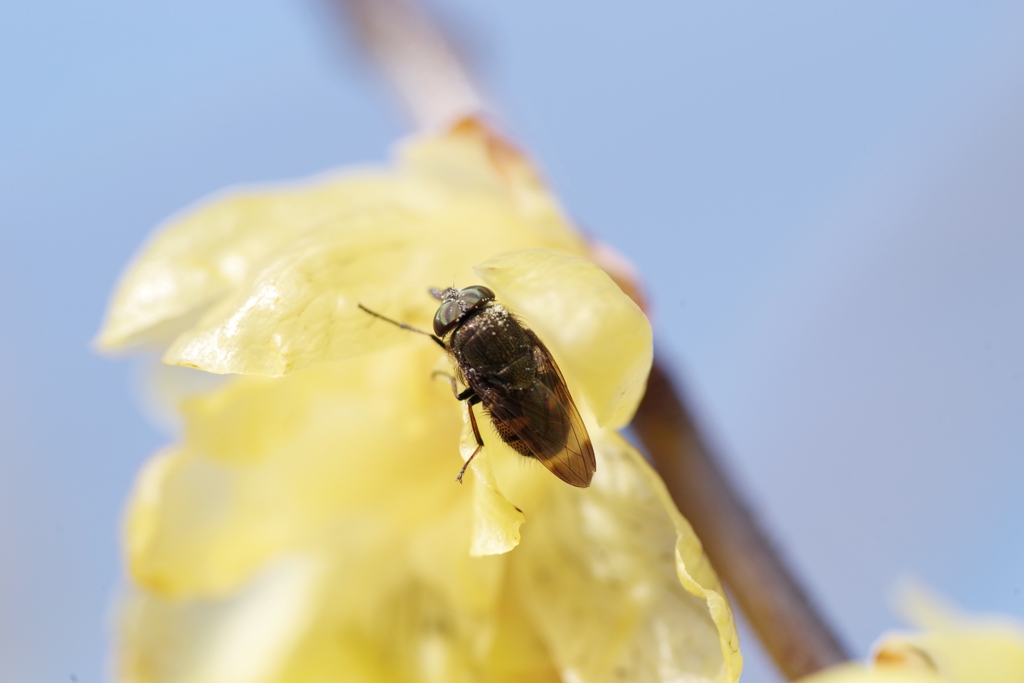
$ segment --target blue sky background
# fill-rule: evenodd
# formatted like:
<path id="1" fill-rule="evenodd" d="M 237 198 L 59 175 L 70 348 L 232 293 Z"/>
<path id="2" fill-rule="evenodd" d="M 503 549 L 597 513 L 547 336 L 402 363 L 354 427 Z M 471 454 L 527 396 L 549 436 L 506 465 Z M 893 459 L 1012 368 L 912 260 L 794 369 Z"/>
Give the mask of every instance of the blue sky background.
<path id="1" fill-rule="evenodd" d="M 558 3 L 446 0 L 435 5 L 460 35 L 507 127 L 540 159 L 574 217 L 636 261 L 650 287 L 659 347 L 681 373 L 714 438 L 782 547 L 858 655 L 898 620 L 889 606 L 893 587 L 913 576 L 967 609 L 1024 615 L 1024 76 L 1024 12 L 1019 3 L 910 1 Z M 347 163 L 381 160 L 406 124 L 315 0 L 187 0 L 159 5 L 110 0 L 82 3 L 43 1 L 0 4 L 0 680 L 94 682 L 105 678 L 111 600 L 121 579 L 117 537 L 120 511 L 140 462 L 168 438 L 142 416 L 132 362 L 97 358 L 88 347 L 119 271 L 160 219 L 224 185 L 298 177 Z M 775 681 L 748 637 L 746 681 Z"/>

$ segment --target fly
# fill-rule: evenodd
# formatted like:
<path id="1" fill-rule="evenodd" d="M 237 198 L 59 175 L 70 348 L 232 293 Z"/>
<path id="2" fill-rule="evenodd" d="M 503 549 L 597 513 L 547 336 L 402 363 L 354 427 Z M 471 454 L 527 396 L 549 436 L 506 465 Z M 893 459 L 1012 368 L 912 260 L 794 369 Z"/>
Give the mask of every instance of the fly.
<path id="1" fill-rule="evenodd" d="M 500 438 L 521 455 L 536 458 L 561 480 L 576 487 L 589 487 L 596 468 L 593 446 L 561 373 L 550 353 L 534 332 L 525 326 L 513 313 L 496 301 L 493 291 L 486 287 L 476 285 L 461 289 L 431 289 L 431 294 L 441 302 L 433 321 L 433 334 L 391 319 L 358 304 L 362 310 L 401 328 L 429 336 L 447 352 L 456 374 L 450 378 L 456 400 L 466 401 L 477 447 L 459 472 L 457 479 L 460 483 L 467 467 L 484 446 L 473 409 L 474 405 L 482 405 Z M 468 387 L 460 393 L 458 383 Z"/>

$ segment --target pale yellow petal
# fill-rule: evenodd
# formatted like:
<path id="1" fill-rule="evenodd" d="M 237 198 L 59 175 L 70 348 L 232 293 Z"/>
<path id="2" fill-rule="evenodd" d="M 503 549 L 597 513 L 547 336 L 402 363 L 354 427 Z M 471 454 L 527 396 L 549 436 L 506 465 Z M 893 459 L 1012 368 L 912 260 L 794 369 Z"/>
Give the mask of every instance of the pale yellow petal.
<path id="1" fill-rule="evenodd" d="M 822 671 L 810 676 L 800 679 L 800 683 L 947 683 L 933 674 L 922 672 L 874 669 L 855 663 L 848 663 Z"/>
<path id="2" fill-rule="evenodd" d="M 500 194 L 525 218 L 524 229 L 530 233 L 565 233 L 566 221 L 556 200 L 549 192 L 531 161 L 515 148 L 477 120 L 470 118 L 456 123 L 446 135 L 435 137 L 426 136 L 402 148 L 400 156 L 404 168 L 423 177 L 433 178 L 466 194 L 482 192 Z"/>
<path id="3" fill-rule="evenodd" d="M 464 480 L 473 487 L 474 504 L 473 515 L 473 533 L 469 553 L 475 557 L 503 554 L 515 548 L 521 540 L 520 527 L 525 521 L 525 514 L 507 499 L 498 487 L 489 455 L 496 450 L 492 445 L 472 460 Z M 464 460 L 468 460 L 477 449 L 477 443 L 468 418 L 464 422 L 460 448 Z"/>
<path id="4" fill-rule="evenodd" d="M 329 529 L 304 550 L 274 559 L 225 600 L 179 598 L 171 600 L 157 594 L 135 594 L 129 604 L 126 642 L 122 644 L 121 669 L 148 674 L 128 679 L 148 683 L 213 680 L 208 673 L 219 673 L 221 682 L 247 681 L 286 682 L 299 681 L 480 681 L 483 670 L 495 671 L 494 681 L 516 680 L 499 676 L 512 670 L 550 671 L 550 662 L 535 647 L 521 654 L 530 656 L 516 665 L 492 653 L 508 644 L 497 640 L 516 628 L 511 643 L 535 644 L 533 633 L 505 603 L 503 557 L 471 558 L 465 551 L 470 536 L 465 511 L 432 516 L 417 529 L 393 523 L 384 517 L 361 516 Z M 257 646 L 270 633 L 277 636 L 246 662 L 243 645 Z M 289 595 L 296 600 L 289 613 L 276 598 Z M 316 569 L 301 582 L 303 566 Z M 259 667 L 261 677 L 247 677 Z"/>
<path id="5" fill-rule="evenodd" d="M 147 560 L 146 555 L 156 542 L 160 529 L 160 521 L 167 483 L 182 459 L 177 449 L 169 448 L 154 455 L 143 466 L 136 478 L 134 487 L 128 506 L 131 514 L 127 515 L 124 524 L 124 536 L 129 565 L 133 565 Z"/>
<path id="6" fill-rule="evenodd" d="M 510 555 L 511 587 L 522 599 L 564 679 L 590 683 L 624 680 L 643 682 L 650 681 L 736 682 L 742 666 L 734 624 L 721 588 L 689 527 L 669 501 L 662 485 L 637 452 L 616 433 L 602 430 L 593 435 L 599 463 L 592 487 L 582 490 L 566 486 L 553 487 L 545 505 L 530 512 L 530 524 L 519 548 Z"/>
<path id="7" fill-rule="evenodd" d="M 166 362 L 197 367 L 211 372 L 280 375 L 324 362 L 346 358 L 395 341 L 430 343 L 373 317 L 358 308 L 359 302 L 391 318 L 429 330 L 437 303 L 428 293 L 430 287 L 473 282 L 471 266 L 496 254 L 524 245 L 522 221 L 503 204 L 486 201 L 459 201 L 427 212 L 363 212 L 359 219 L 322 228 L 281 251 L 248 285 L 211 312 L 198 325 L 177 339 L 165 357 Z M 536 245 L 556 248 L 566 235 L 560 232 L 549 239 L 538 237 Z"/>
<path id="8" fill-rule="evenodd" d="M 477 267 L 476 271 L 510 309 L 522 316 L 549 348 L 569 380 L 592 410 L 599 425 L 617 428 L 629 423 L 644 392 L 653 357 L 651 327 L 645 315 L 606 273 L 589 261 L 566 254 L 542 250 L 526 250 L 498 256 Z"/>
<path id="9" fill-rule="evenodd" d="M 220 601 L 162 601 L 134 591 L 126 599 L 120 615 L 122 637 L 118 665 L 119 679 L 129 683 L 259 683 L 278 680 L 278 673 L 290 656 L 295 645 L 308 628 L 316 609 L 317 588 L 322 581 L 322 567 L 304 557 L 284 557 L 275 562 L 235 595 Z"/>
<path id="10" fill-rule="evenodd" d="M 496 239 L 495 248 L 472 256 L 463 269 L 500 251 L 537 245 L 584 254 L 584 247 L 526 161 L 508 150 L 481 126 L 462 124 L 446 135 L 412 139 L 400 148 L 400 166 L 394 170 L 355 170 L 273 188 L 224 192 L 162 225 L 120 279 L 96 344 L 110 351 L 139 343 L 161 343 L 193 325 L 199 313 L 245 285 L 277 252 L 308 233 L 330 225 L 376 224 L 379 220 L 413 218 L 404 225 L 410 230 L 419 230 L 419 217 L 442 214 L 441 220 L 458 224 L 459 230 L 453 241 L 422 245 L 431 250 L 461 252 L 460 238 L 500 233 L 513 223 L 514 232 Z M 439 280 L 420 287 L 448 283 L 456 272 L 446 267 Z M 239 300 L 244 303 L 266 292 L 245 292 Z M 351 253 L 339 266 L 361 255 Z"/>
<path id="11" fill-rule="evenodd" d="M 509 589 L 502 592 L 502 601 L 497 607 L 497 627 L 483 680 L 492 683 L 565 683 L 548 650 L 528 614 L 520 597 Z"/>
<path id="12" fill-rule="evenodd" d="M 352 516 L 378 515 L 415 524 L 460 503 L 469 504 L 472 491 L 453 482 L 458 466 L 459 407 L 445 384 L 429 377 L 439 351 L 428 347 L 411 352 L 406 349 L 385 350 L 354 363 L 333 365 L 281 379 L 239 378 L 220 390 L 186 404 L 186 439 L 172 457 L 145 468 L 128 515 L 126 543 L 132 576 L 145 587 L 170 595 L 193 594 L 219 595 L 239 584 L 271 556 L 303 545 L 326 528 Z"/>
<path id="13" fill-rule="evenodd" d="M 479 463 L 475 462 L 470 466 L 475 475 L 473 484 L 474 488 L 473 535 L 469 552 L 471 556 L 478 557 L 505 553 L 516 547 L 521 539 L 519 527 L 525 522 L 525 515 L 505 497 L 499 489 L 488 461 L 484 458 Z"/>
<path id="14" fill-rule="evenodd" d="M 213 391 L 230 381 L 230 377 L 208 373 L 185 367 L 167 365 L 157 356 L 148 354 L 136 364 L 134 371 L 137 396 L 140 404 L 140 409 L 145 415 L 150 423 L 161 429 L 165 434 L 176 435 L 180 433 L 182 425 L 181 405 L 187 400 Z"/>
<path id="15" fill-rule="evenodd" d="M 1006 617 L 977 617 L 964 615 L 919 587 L 910 585 L 901 590 L 901 610 L 921 631 L 888 633 L 876 645 L 872 666 L 845 665 L 802 679 L 801 683 L 962 683 L 1018 683 L 1024 680 L 1024 624 Z"/>
<path id="16" fill-rule="evenodd" d="M 340 178 L 315 178 L 278 189 L 229 190 L 203 202 L 160 226 L 121 278 L 96 343 L 107 350 L 152 339 L 189 322 L 183 319 L 221 298 L 250 275 L 255 267 L 269 254 L 329 220 L 361 211 L 364 207 L 401 201 L 410 188 L 380 173 L 366 173 Z"/>
<path id="17" fill-rule="evenodd" d="M 932 669 L 944 680 L 954 683 L 1017 683 L 1024 680 L 1024 623 L 1005 617 L 987 617 L 964 615 L 918 587 L 906 587 L 900 602 L 910 621 L 923 630 L 912 633 L 894 633 L 883 636 L 876 648 L 875 662 L 878 669 Z"/>
<path id="18" fill-rule="evenodd" d="M 344 524 L 335 539 L 325 539 L 318 547 L 332 550 L 331 579 L 320 595 L 320 616 L 295 650 L 280 681 L 330 680 L 401 681 L 472 681 L 485 660 L 496 632 L 504 564 L 501 557 L 470 558 L 466 552 L 469 536 L 467 508 L 460 514 L 431 516 L 416 531 L 397 525 L 388 528 L 370 517 Z"/>

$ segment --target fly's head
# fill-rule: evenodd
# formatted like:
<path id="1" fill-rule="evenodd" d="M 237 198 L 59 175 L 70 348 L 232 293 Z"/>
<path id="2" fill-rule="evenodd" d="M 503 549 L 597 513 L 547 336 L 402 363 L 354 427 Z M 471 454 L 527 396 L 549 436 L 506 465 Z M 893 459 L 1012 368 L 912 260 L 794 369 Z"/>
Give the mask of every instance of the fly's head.
<path id="1" fill-rule="evenodd" d="M 441 302 L 434 319 L 433 325 L 435 334 L 442 338 L 455 329 L 463 318 L 472 311 L 485 306 L 496 298 L 493 291 L 484 286 L 474 285 L 460 290 L 453 287 L 442 290 L 436 288 L 429 291 L 433 296 Z"/>

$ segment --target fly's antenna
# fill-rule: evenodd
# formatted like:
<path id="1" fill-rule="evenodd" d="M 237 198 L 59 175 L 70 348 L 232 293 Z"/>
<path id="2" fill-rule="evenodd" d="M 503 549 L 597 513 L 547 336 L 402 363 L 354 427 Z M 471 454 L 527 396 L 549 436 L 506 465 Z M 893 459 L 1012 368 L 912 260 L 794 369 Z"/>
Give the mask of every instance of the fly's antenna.
<path id="1" fill-rule="evenodd" d="M 445 350 L 448 350 L 443 341 L 435 335 L 410 325 L 394 320 L 369 309 L 360 303 L 357 303 L 358 308 L 371 315 L 394 325 L 402 329 L 418 333 L 429 337 Z"/>

